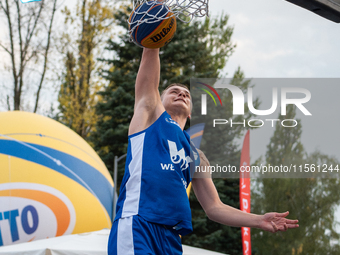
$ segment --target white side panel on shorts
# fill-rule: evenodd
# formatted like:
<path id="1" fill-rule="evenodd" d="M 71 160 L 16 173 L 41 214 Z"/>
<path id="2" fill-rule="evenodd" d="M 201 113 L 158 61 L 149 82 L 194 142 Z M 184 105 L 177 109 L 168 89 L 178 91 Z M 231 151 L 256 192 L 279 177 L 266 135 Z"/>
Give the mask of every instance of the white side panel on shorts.
<path id="1" fill-rule="evenodd" d="M 132 227 L 133 222 L 133 218 L 131 215 L 131 217 L 119 219 L 118 225 L 117 242 L 117 255 L 134 255 L 134 248 Z"/>
<path id="2" fill-rule="evenodd" d="M 130 139 L 131 143 L 131 147 L 132 159 L 128 167 L 130 175 L 129 179 L 126 185 L 126 197 L 123 205 L 122 218 L 127 217 L 138 214 L 140 196 L 141 186 L 142 162 L 145 133 L 135 136 Z"/>

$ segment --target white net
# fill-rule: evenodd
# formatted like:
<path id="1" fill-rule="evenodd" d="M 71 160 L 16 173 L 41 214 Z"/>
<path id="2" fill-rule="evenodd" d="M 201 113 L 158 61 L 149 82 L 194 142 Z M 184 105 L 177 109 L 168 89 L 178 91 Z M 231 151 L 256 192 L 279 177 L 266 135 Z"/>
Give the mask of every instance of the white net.
<path id="1" fill-rule="evenodd" d="M 131 30 L 129 31 L 130 35 L 136 27 L 143 23 L 153 23 L 162 20 L 170 18 L 174 16 L 183 22 L 187 23 L 191 21 L 195 17 L 201 17 L 208 16 L 208 0 L 166 0 L 162 2 L 163 6 L 159 13 L 153 15 L 147 12 L 151 8 L 155 5 L 160 3 L 160 2 L 144 0 L 133 0 L 133 10 L 136 10 L 135 12 L 136 15 L 142 15 L 142 18 L 135 21 L 133 20 L 128 20 Z M 135 9 L 144 2 L 151 7 L 146 9 L 148 10 L 141 11 Z M 166 16 L 171 11 L 173 15 Z M 162 15 L 158 14 L 162 11 Z M 165 15 L 163 10 L 166 10 Z"/>

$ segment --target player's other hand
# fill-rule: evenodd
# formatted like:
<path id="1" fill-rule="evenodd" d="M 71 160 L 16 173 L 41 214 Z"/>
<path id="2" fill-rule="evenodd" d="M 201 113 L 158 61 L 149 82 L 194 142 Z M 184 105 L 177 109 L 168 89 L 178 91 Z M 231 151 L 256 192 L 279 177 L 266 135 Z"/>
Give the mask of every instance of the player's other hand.
<path id="1" fill-rule="evenodd" d="M 300 226 L 296 223 L 298 223 L 298 220 L 292 220 L 284 218 L 287 217 L 289 213 L 288 211 L 284 213 L 277 213 L 273 212 L 262 215 L 260 220 L 259 227 L 261 229 L 274 233 L 278 231 L 286 231 L 291 228 L 297 228 Z"/>

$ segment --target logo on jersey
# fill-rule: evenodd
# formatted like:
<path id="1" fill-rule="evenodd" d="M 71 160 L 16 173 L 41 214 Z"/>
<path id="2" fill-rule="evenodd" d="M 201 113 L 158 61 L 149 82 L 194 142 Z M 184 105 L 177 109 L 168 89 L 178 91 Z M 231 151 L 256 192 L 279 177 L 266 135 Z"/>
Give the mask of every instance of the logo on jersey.
<path id="1" fill-rule="evenodd" d="M 180 167 L 182 171 L 183 171 L 189 167 L 189 163 L 192 162 L 190 156 L 186 156 L 185 153 L 184 148 L 183 148 L 179 150 L 178 151 L 176 143 L 169 140 L 168 141 L 169 149 L 171 160 L 174 164 L 180 164 Z"/>
<path id="2" fill-rule="evenodd" d="M 180 127 L 178 123 L 170 118 L 165 118 L 165 120 L 169 123 L 173 124 L 179 127 Z"/>

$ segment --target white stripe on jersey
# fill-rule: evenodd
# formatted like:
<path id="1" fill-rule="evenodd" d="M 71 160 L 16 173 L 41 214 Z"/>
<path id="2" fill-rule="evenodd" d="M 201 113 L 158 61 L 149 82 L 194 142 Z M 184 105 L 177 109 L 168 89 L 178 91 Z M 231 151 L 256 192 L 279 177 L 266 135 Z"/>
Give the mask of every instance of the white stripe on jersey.
<path id="1" fill-rule="evenodd" d="M 140 134 L 134 137 L 130 138 L 132 159 L 128 167 L 130 175 L 129 179 L 126 184 L 126 197 L 123 206 L 122 214 L 121 218 L 127 217 L 138 214 L 141 188 L 142 161 L 143 153 L 143 147 L 144 143 L 145 133 Z"/>
<path id="2" fill-rule="evenodd" d="M 133 226 L 133 216 L 131 216 L 131 217 L 119 219 L 118 225 L 117 238 L 117 255 L 135 255 L 134 251 L 133 234 L 132 230 Z"/>

